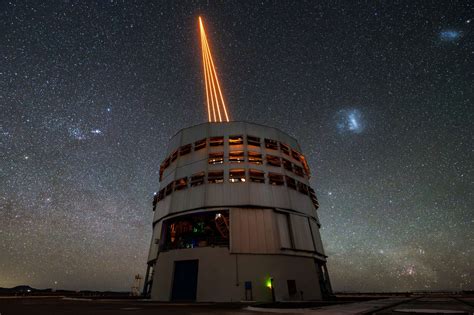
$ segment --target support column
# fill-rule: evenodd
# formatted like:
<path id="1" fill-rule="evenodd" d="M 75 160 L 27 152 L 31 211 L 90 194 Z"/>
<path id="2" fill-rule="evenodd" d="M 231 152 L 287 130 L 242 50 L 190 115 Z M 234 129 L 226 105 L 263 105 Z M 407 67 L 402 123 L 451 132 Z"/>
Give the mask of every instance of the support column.
<path id="1" fill-rule="evenodd" d="M 326 286 L 329 294 L 333 294 L 332 288 L 328 271 L 326 264 L 325 262 L 322 266 L 323 270 L 324 270 L 325 280 Z"/>
<path id="2" fill-rule="evenodd" d="M 149 293 L 148 291 L 149 289 L 149 273 L 152 265 L 148 264 L 146 274 L 144 280 L 145 278 L 144 284 L 143 291 L 142 293 L 143 297 L 148 297 Z"/>

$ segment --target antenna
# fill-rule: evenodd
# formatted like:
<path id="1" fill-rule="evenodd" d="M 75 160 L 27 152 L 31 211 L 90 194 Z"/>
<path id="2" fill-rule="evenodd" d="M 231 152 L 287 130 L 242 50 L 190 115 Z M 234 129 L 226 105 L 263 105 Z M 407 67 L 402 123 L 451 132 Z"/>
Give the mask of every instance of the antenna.
<path id="1" fill-rule="evenodd" d="M 201 42 L 203 63 L 203 68 L 205 81 L 206 99 L 208 114 L 208 122 L 229 122 L 229 118 L 227 109 L 225 103 L 215 67 L 211 52 L 201 17 L 199 17 L 199 22 Z"/>

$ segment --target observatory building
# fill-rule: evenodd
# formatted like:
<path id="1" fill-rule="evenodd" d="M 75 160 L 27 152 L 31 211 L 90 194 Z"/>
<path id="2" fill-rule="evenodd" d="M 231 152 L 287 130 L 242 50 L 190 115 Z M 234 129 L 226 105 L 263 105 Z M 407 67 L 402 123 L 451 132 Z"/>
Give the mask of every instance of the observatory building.
<path id="1" fill-rule="evenodd" d="M 160 188 L 153 199 L 153 232 L 148 259 L 148 266 L 143 294 L 159 301 L 206 301 L 225 302 L 249 300 L 263 301 L 308 300 L 320 300 L 332 292 L 326 265 L 326 258 L 320 236 L 320 223 L 317 215 L 318 203 L 315 193 L 309 184 L 310 172 L 307 161 L 296 139 L 278 129 L 248 122 L 229 121 L 212 60 L 200 21 L 209 122 L 183 129 L 170 139 L 166 156 L 159 169 Z"/>

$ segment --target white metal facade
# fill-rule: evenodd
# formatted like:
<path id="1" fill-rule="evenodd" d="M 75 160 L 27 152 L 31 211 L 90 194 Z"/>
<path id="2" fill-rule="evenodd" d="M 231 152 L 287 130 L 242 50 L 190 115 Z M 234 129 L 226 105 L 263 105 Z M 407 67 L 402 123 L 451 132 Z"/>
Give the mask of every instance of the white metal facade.
<path id="1" fill-rule="evenodd" d="M 317 214 L 317 203 L 309 190 L 309 177 L 307 173 L 301 174 L 269 162 L 267 155 L 274 161 L 276 156 L 281 161 L 291 162 L 294 168 L 305 168 L 304 161 L 296 157 L 302 152 L 296 140 L 278 129 L 246 122 L 206 123 L 181 130 L 170 140 L 167 151 L 168 161 L 161 166 L 160 196 L 154 202 L 153 234 L 148 259 L 148 269 L 145 281 L 145 293 L 155 300 L 168 301 L 172 299 L 173 267 L 176 261 L 194 259 L 199 261 L 196 301 L 239 301 L 249 299 L 247 283 L 251 282 L 253 300 L 263 301 L 272 299 L 271 291 L 265 284 L 266 279 L 272 277 L 274 293 L 277 300 L 311 300 L 320 299 L 331 290 L 325 263 L 326 259 L 319 231 L 320 224 Z M 229 211 L 229 241 L 228 246 L 163 249 L 163 222 L 184 215 L 219 210 Z M 216 183 L 208 183 L 208 175 L 222 171 L 223 178 Z M 244 170 L 245 181 L 231 179 L 231 172 Z M 202 184 L 192 186 L 191 179 L 203 172 L 205 177 Z M 232 162 L 230 157 L 236 152 L 240 156 L 242 151 L 245 159 Z M 210 146 L 210 140 L 223 137 L 223 144 Z M 223 152 L 223 160 L 218 159 L 218 163 L 209 163 L 211 158 Z M 296 284 L 297 294 L 289 292 L 289 280 Z M 206 146 L 195 151 L 196 143 L 205 139 Z M 257 156 L 261 153 L 261 163 L 250 161 L 249 156 Z M 247 138 L 260 139 L 260 146 L 248 143 Z M 263 177 L 263 181 L 251 179 L 251 171 Z M 282 145 L 290 148 L 290 153 L 282 151 Z M 187 181 L 185 186 L 178 183 L 183 177 Z M 266 148 L 266 139 L 271 142 L 270 148 Z M 289 184 L 295 180 L 297 188 Z M 280 175 L 284 178 L 283 184 L 279 181 Z M 242 138 L 242 142 L 229 140 Z"/>

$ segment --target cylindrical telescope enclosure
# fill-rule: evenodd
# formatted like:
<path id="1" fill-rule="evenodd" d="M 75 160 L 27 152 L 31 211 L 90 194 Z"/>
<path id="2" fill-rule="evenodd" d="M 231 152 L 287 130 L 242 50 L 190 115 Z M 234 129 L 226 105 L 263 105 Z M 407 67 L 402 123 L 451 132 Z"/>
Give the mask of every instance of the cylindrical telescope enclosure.
<path id="1" fill-rule="evenodd" d="M 331 291 L 324 252 L 319 231 L 320 224 L 317 215 L 318 202 L 314 191 L 309 185 L 310 171 L 305 158 L 296 140 L 278 129 L 245 122 L 205 123 L 181 130 L 169 142 L 166 158 L 160 165 L 160 188 L 153 201 L 154 214 L 152 239 L 148 260 L 148 269 L 143 292 L 154 300 L 236 301 L 247 300 L 270 301 L 273 293 L 277 300 L 308 300 L 321 299 Z"/>

